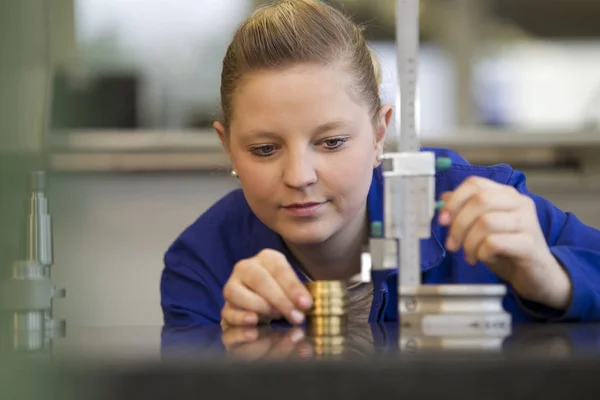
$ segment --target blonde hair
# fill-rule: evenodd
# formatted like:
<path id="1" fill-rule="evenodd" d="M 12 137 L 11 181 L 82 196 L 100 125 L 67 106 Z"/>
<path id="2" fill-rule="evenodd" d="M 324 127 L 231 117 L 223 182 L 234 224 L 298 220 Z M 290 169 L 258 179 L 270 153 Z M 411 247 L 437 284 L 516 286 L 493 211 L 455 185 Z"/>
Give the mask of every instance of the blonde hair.
<path id="1" fill-rule="evenodd" d="M 221 80 L 221 98 L 222 122 L 228 131 L 233 112 L 232 102 L 235 91 L 244 74 L 258 70 L 284 68 L 299 63 L 320 63 L 324 65 L 339 63 L 351 74 L 354 84 L 354 91 L 368 106 L 374 122 L 381 106 L 379 91 L 381 73 L 376 57 L 368 46 L 363 35 L 363 30 L 338 10 L 317 0 L 281 0 L 271 4 L 258 8 L 237 30 L 223 60 Z"/>

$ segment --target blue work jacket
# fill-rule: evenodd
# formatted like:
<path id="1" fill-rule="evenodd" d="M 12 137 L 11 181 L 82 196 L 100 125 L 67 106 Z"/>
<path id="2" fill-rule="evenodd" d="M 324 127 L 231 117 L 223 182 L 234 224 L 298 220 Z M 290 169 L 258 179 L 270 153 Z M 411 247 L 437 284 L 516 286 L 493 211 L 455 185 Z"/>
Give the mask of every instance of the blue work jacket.
<path id="1" fill-rule="evenodd" d="M 183 231 L 166 252 L 160 286 L 162 307 L 165 325 L 192 325 L 220 323 L 220 311 L 224 304 L 222 290 L 237 262 L 255 255 L 267 247 L 284 253 L 302 281 L 303 276 L 280 236 L 261 222 L 250 209 L 241 190 L 237 189 L 223 197 Z M 513 322 L 538 321 L 600 321 L 600 231 L 585 225 L 571 213 L 561 211 L 547 200 L 529 192 L 524 174 L 506 165 L 488 166 L 472 166 L 456 152 L 446 149 L 422 149 L 435 152 L 437 157 L 448 157 L 452 159 L 452 168 L 437 172 L 435 178 L 436 199 L 444 192 L 455 190 L 467 177 L 478 176 L 503 184 L 512 186 L 535 201 L 540 224 L 552 253 L 567 271 L 572 283 L 572 299 L 567 311 L 560 311 L 520 298 L 508 283 L 503 305 L 513 318 Z M 446 252 L 443 245 L 449 228 L 440 226 L 437 216 L 432 221 L 430 239 L 422 240 L 421 247 L 422 283 L 427 284 L 467 284 L 506 283 L 501 280 L 484 265 L 480 263 L 474 267 L 466 263 L 462 250 L 455 253 Z M 369 322 L 384 322 L 397 320 L 397 271 L 391 270 L 374 275 L 374 295 Z M 380 168 L 375 170 L 367 201 L 369 219 L 383 221 L 383 176 Z"/>

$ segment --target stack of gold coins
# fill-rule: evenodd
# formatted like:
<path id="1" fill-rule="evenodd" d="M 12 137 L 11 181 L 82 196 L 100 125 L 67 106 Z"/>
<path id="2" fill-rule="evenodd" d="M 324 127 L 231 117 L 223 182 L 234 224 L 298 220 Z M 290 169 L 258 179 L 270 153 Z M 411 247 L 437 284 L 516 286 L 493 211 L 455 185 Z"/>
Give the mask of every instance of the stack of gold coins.
<path id="1" fill-rule="evenodd" d="M 317 355 L 339 355 L 343 352 L 345 339 L 347 316 L 349 299 L 346 281 L 317 281 L 308 283 L 307 287 L 313 298 L 313 306 L 309 312 L 307 318 L 307 323 L 308 333 L 312 340 Z"/>

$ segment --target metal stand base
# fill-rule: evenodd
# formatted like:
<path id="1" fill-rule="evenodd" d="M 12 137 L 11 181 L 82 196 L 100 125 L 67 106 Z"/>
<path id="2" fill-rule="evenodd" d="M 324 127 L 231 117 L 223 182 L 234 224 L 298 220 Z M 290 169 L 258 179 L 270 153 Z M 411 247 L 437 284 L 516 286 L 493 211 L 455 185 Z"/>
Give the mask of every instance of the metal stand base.
<path id="1" fill-rule="evenodd" d="M 404 351 L 414 351 L 420 349 L 446 349 L 450 348 L 466 350 L 500 348 L 504 339 L 512 333 L 512 316 L 503 310 L 502 303 L 507 288 L 503 285 L 422 285 L 424 286 L 399 287 L 399 294 L 400 349 Z"/>

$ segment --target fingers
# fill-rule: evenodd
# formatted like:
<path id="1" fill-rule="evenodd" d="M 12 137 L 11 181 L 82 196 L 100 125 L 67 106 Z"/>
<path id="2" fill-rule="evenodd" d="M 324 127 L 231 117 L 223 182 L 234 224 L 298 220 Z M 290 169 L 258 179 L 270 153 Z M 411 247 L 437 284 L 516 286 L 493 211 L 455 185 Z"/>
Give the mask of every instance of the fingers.
<path id="1" fill-rule="evenodd" d="M 511 284 L 522 297 L 548 305 L 553 302 L 561 307 L 569 301 L 571 286 L 567 275 L 550 252 L 545 235 L 541 228 L 535 201 L 530 197 L 520 193 L 513 187 L 501 184 L 482 178 L 470 178 L 453 191 L 442 195 L 445 205 L 439 216 L 439 223 L 443 226 L 449 226 L 446 247 L 449 251 L 455 251 L 463 247 L 467 263 L 474 264 L 479 261 L 489 267 L 492 272 Z M 563 293 L 557 297 L 554 295 L 557 291 Z M 562 282 L 555 286 L 552 281 Z"/>
<path id="2" fill-rule="evenodd" d="M 510 234 L 512 233 L 497 233 L 493 234 L 487 235 L 482 243 L 478 248 L 476 258 L 485 263 L 492 263 L 501 257 L 508 256 L 512 258 L 527 258 L 529 253 L 534 250 L 535 246 L 530 235 L 526 233 Z"/>
<path id="3" fill-rule="evenodd" d="M 454 217 L 463 206 L 465 202 L 477 193 L 485 189 L 502 187 L 500 185 L 487 179 L 476 177 L 471 177 L 464 181 L 455 191 L 449 193 L 445 193 L 441 196 L 444 201 L 444 207 L 441 211 L 439 216 L 441 225 L 448 225 L 450 222 L 452 217 Z"/>
<path id="4" fill-rule="evenodd" d="M 254 324 L 273 318 L 280 319 L 283 315 L 291 324 L 300 324 L 304 322 L 305 316 L 304 312 L 310 309 L 312 305 L 312 299 L 310 294 L 298 277 L 284 255 L 274 250 L 264 250 L 254 257 L 237 263 L 231 276 L 224 288 L 223 295 L 226 302 L 232 306 L 224 310 L 223 318 L 227 318 L 227 324 L 240 323 L 244 325 L 250 324 L 255 320 Z M 241 310 L 252 311 L 251 315 L 243 314 Z M 255 314 L 259 318 L 254 318 Z"/>
<path id="5" fill-rule="evenodd" d="M 261 258 L 265 267 L 284 291 L 289 299 L 293 302 L 296 307 L 304 311 L 310 309 L 312 302 L 311 295 L 307 289 L 300 281 L 283 254 L 273 251 L 262 251 Z"/>
<path id="6" fill-rule="evenodd" d="M 301 324 L 305 317 L 303 311 L 309 308 L 311 304 L 309 293 L 299 280 L 284 256 L 280 253 L 272 250 L 265 250 L 253 258 L 239 262 L 236 266 L 224 293 L 224 298 L 234 306 L 253 311 L 261 315 L 283 315 L 290 323 Z"/>
<path id="7" fill-rule="evenodd" d="M 270 273 L 259 264 L 257 260 L 253 260 L 244 265 L 244 268 L 252 269 L 241 275 L 242 283 L 247 287 L 261 296 L 274 308 L 281 312 L 282 315 L 286 317 L 290 323 L 297 324 L 301 324 L 304 320 L 304 314 L 296 308 L 281 287 Z"/>
<path id="8" fill-rule="evenodd" d="M 507 243 L 519 244 L 512 240 L 502 243 L 497 243 L 498 238 L 504 238 L 511 235 L 524 238 L 528 232 L 531 236 L 532 227 L 537 221 L 535 210 L 535 205 L 530 198 L 521 194 L 511 186 L 503 185 L 484 178 L 474 177 L 468 179 L 453 192 L 443 194 L 445 205 L 440 214 L 439 219 L 441 225 L 449 226 L 445 247 L 450 251 L 458 251 L 461 247 L 464 249 L 466 261 L 472 265 L 479 261 L 487 264 L 492 263 L 500 256 L 520 257 L 526 251 L 522 244 L 533 240 L 524 240 L 518 247 L 506 247 Z"/>
<path id="9" fill-rule="evenodd" d="M 446 243 L 446 246 L 449 251 L 457 251 L 463 244 L 466 237 L 477 221 L 490 212 L 509 211 L 518 209 L 521 203 L 521 195 L 515 195 L 510 187 L 500 187 L 486 190 L 482 190 L 471 195 L 472 196 L 462 203 L 460 208 L 454 210 L 451 215 L 451 224 Z M 487 217 L 481 222 L 488 222 Z M 462 194 L 457 191 L 458 195 Z"/>
<path id="10" fill-rule="evenodd" d="M 235 278 L 228 281 L 223 290 L 224 298 L 235 307 L 253 311 L 261 315 L 271 315 L 273 312 L 271 305 L 263 298 L 248 288 L 238 279 Z"/>
<path id="11" fill-rule="evenodd" d="M 484 243 L 486 239 L 490 235 L 496 234 L 519 233 L 521 226 L 521 220 L 516 212 L 496 211 L 483 214 L 472 223 L 463 241 L 463 245 L 466 261 L 473 266 L 479 258 L 478 255 L 480 248 Z M 489 259 L 484 262 L 492 261 Z"/>
<path id="12" fill-rule="evenodd" d="M 450 251 L 456 251 L 466 243 L 466 239 L 476 223 L 483 224 L 484 229 L 486 224 L 499 225 L 492 221 L 486 216 L 483 220 L 479 220 L 489 212 L 512 211 L 518 210 L 529 203 L 529 198 L 517 192 L 513 187 L 499 184 L 483 178 L 474 177 L 468 179 L 453 192 L 446 193 L 442 195 L 445 205 L 440 214 L 439 219 L 440 224 L 444 226 L 450 225 L 445 247 Z M 506 229 L 515 230 L 509 224 Z"/>
<path id="13" fill-rule="evenodd" d="M 233 307 L 230 303 L 226 302 L 221 312 L 221 317 L 223 325 L 232 326 L 252 326 L 257 324 L 259 320 L 259 316 L 256 312 L 247 310 L 240 309 Z"/>

